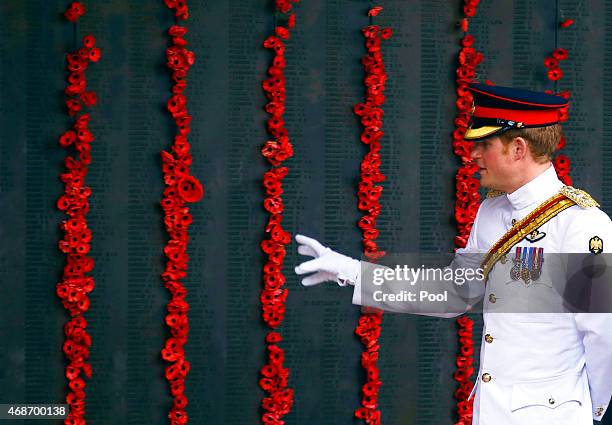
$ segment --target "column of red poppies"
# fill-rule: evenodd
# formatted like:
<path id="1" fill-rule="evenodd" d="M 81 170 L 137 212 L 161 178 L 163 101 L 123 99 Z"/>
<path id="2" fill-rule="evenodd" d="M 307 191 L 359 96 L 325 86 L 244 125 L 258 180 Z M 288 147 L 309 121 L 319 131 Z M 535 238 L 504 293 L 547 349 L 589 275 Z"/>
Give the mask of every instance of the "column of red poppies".
<path id="1" fill-rule="evenodd" d="M 164 223 L 169 239 L 163 251 L 167 258 L 165 270 L 161 276 L 165 286 L 171 294 L 171 299 L 167 304 L 167 313 L 165 320 L 171 335 L 166 340 L 161 353 L 162 359 L 171 364 L 165 367 L 165 377 L 168 381 L 173 401 L 168 417 L 171 425 L 181 425 L 189 422 L 186 408 L 188 400 L 184 393 L 185 380 L 190 368 L 190 364 L 185 357 L 184 347 L 187 342 L 189 325 L 187 313 L 189 306 L 186 300 L 187 290 L 181 281 L 187 276 L 188 262 L 187 247 L 189 239 L 188 229 L 193 219 L 186 204 L 199 201 L 204 195 L 204 189 L 198 179 L 191 174 L 190 168 L 192 161 L 188 139 L 192 117 L 188 113 L 185 91 L 187 87 L 187 74 L 195 59 L 194 53 L 186 48 L 188 43 L 184 37 L 188 30 L 184 26 L 174 25 L 167 30 L 172 42 L 166 50 L 167 67 L 171 72 L 173 82 L 172 95 L 167 102 L 167 109 L 174 121 L 178 130 L 170 150 L 161 152 L 163 174 L 165 187 L 161 203 L 164 214 Z M 174 11 L 176 19 L 188 19 L 188 9 L 185 1 L 175 1 L 165 0 L 166 7 Z"/>
<path id="2" fill-rule="evenodd" d="M 259 384 L 267 395 L 262 400 L 263 414 L 261 419 L 263 424 L 282 425 L 282 417 L 289 413 L 293 404 L 294 390 L 288 387 L 289 369 L 284 367 L 284 351 L 279 345 L 282 339 L 281 335 L 273 330 L 281 324 L 284 317 L 286 299 L 289 291 L 284 287 L 285 279 L 282 270 L 286 250 L 285 246 L 291 242 L 291 234 L 283 229 L 281 223 L 284 206 L 281 194 L 283 193 L 282 180 L 288 173 L 288 168 L 279 166 L 294 153 L 283 118 L 286 96 L 284 69 L 286 64 L 285 53 L 285 41 L 289 39 L 290 31 L 295 26 L 295 14 L 291 13 L 292 7 L 299 0 L 276 0 L 276 13 L 287 18 L 286 26 L 277 25 L 274 34 L 265 39 L 263 46 L 274 52 L 274 58 L 268 72 L 269 77 L 261 83 L 268 102 L 264 108 L 270 116 L 267 122 L 267 129 L 272 138 L 265 143 L 261 150 L 262 155 L 273 167 L 264 173 L 263 184 L 266 196 L 263 205 L 264 209 L 270 214 L 265 231 L 268 237 L 261 242 L 261 248 L 268 258 L 263 269 L 263 287 L 260 297 L 262 308 L 262 319 L 270 329 L 265 339 L 268 352 L 268 361 L 260 370 L 261 376 Z"/>
<path id="3" fill-rule="evenodd" d="M 380 153 L 381 145 L 380 141 L 384 133 L 382 129 L 383 105 L 385 100 L 384 91 L 387 78 L 381 51 L 381 40 L 387 40 L 392 34 L 392 30 L 388 28 L 381 29 L 378 25 L 370 25 L 362 28 L 367 52 L 361 61 L 365 71 L 364 83 L 366 88 L 365 102 L 354 105 L 354 113 L 359 117 L 364 129 L 361 134 L 360 141 L 370 148 L 362 160 L 360 168 L 360 181 L 358 185 L 358 209 L 365 212 L 357 224 L 362 232 L 362 241 L 365 257 L 374 262 L 386 254 L 379 249 L 376 240 L 380 234 L 376 226 L 376 220 L 381 210 L 379 199 L 382 193 L 382 186 L 375 184 L 384 181 L 385 177 L 380 170 L 381 160 Z M 378 396 L 381 385 L 377 364 L 379 352 L 378 339 L 381 333 L 382 311 L 377 311 L 362 313 L 355 331 L 365 348 L 361 356 L 361 364 L 366 373 L 366 382 L 362 387 L 362 396 L 361 407 L 355 410 L 355 416 L 363 420 L 368 424 L 380 424 L 382 415 L 378 407 Z M 379 5 L 369 11 L 369 16 L 376 16 L 383 9 Z"/>
<path id="4" fill-rule="evenodd" d="M 478 169 L 477 165 L 471 162 L 472 143 L 464 139 L 471 117 L 473 99 L 467 87 L 469 83 L 474 81 L 476 67 L 485 57 L 473 47 L 475 40 L 473 36 L 467 33 L 469 26 L 469 19 L 475 16 L 479 1 L 465 0 L 463 7 L 464 16 L 459 25 L 461 30 L 464 34 L 461 40 L 461 48 L 458 55 L 458 64 L 456 72 L 456 84 L 457 98 L 456 105 L 458 112 L 454 121 L 455 128 L 452 145 L 455 153 L 461 161 L 456 177 L 456 192 L 455 215 L 458 233 L 454 241 L 456 247 L 462 248 L 466 246 L 476 214 L 480 205 L 479 182 L 474 176 Z M 454 394 L 457 401 L 458 425 L 466 425 L 471 423 L 472 413 L 472 403 L 468 398 L 473 386 L 470 379 L 473 372 L 473 346 L 472 333 L 473 321 L 466 316 L 457 319 L 460 351 L 456 358 L 457 369 L 452 377 L 460 384 Z"/>
<path id="5" fill-rule="evenodd" d="M 551 55 L 545 58 L 544 64 L 547 69 L 547 76 L 549 80 L 556 82 L 563 78 L 563 72 L 560 67 L 560 62 L 567 60 L 569 56 L 568 50 L 561 48 L 556 48 Z M 570 161 L 569 157 L 563 154 L 557 154 L 554 159 L 553 164 L 560 180 L 567 185 L 572 185 L 572 180 L 569 174 L 570 168 Z M 569 18 L 558 24 L 561 29 L 569 28 L 575 22 Z M 569 108 L 565 108 L 561 113 L 560 122 L 565 122 L 568 118 L 568 114 Z M 556 148 L 557 151 L 564 148 L 566 144 L 566 140 L 563 136 Z M 556 94 L 565 98 L 569 99 L 571 95 L 570 91 L 565 90 Z M 547 90 L 546 93 L 554 94 L 553 90 Z"/>
<path id="6" fill-rule="evenodd" d="M 474 81 L 476 67 L 483 59 L 483 55 L 472 47 L 475 41 L 473 35 L 465 34 L 461 41 L 461 49 L 458 56 L 458 66 L 456 71 L 457 97 L 456 105 L 458 112 L 454 121 L 456 129 L 453 133 L 453 143 L 454 153 L 461 159 L 461 165 L 456 176 L 456 195 L 455 212 L 458 234 L 455 238 L 455 245 L 461 248 L 465 247 L 480 204 L 479 181 L 473 176 L 479 169 L 471 160 L 472 143 L 464 139 L 471 117 L 470 111 L 472 107 L 473 98 L 467 87 L 469 83 Z"/>
<path id="7" fill-rule="evenodd" d="M 61 135 L 59 139 L 60 146 L 64 148 L 74 146 L 78 157 L 67 156 L 64 161 L 65 169 L 60 175 L 60 179 L 64 184 L 64 192 L 57 201 L 57 207 L 69 217 L 60 226 L 64 234 L 58 245 L 60 251 L 66 255 L 66 260 L 61 281 L 56 284 L 56 293 L 72 318 L 64 326 L 65 339 L 63 350 L 68 360 L 65 374 L 68 380 L 69 391 L 66 397 L 66 402 L 69 406 L 69 414 L 63 423 L 70 425 L 85 425 L 85 378 L 92 378 L 92 368 L 88 362 L 91 338 L 86 329 L 87 323 L 83 315 L 88 309 L 90 302 L 88 295 L 94 288 L 94 280 L 90 275 L 95 262 L 88 255 L 93 232 L 87 227 L 86 216 L 89 210 L 89 198 L 92 190 L 84 184 L 91 158 L 91 143 L 95 138 L 88 128 L 90 114 L 82 113 L 83 107 L 93 107 L 97 100 L 95 92 L 87 90 L 85 72 L 90 62 L 97 62 L 101 57 L 100 49 L 95 46 L 95 38 L 90 35 L 83 38 L 83 46 L 76 51 L 66 55 L 66 68 L 68 72 L 68 84 L 64 91 L 66 96 L 65 103 L 68 115 L 76 118 L 72 128 Z M 78 2 L 72 2 L 64 14 L 68 21 L 74 22 L 86 12 L 84 6 Z"/>
<path id="8" fill-rule="evenodd" d="M 470 378 L 474 372 L 473 363 L 474 346 L 473 339 L 473 321 L 465 315 L 457 319 L 459 342 L 459 353 L 456 358 L 456 363 L 457 369 L 454 373 L 453 377 L 461 386 L 455 391 L 454 396 L 458 401 L 457 405 L 458 421 L 454 425 L 468 425 L 472 423 L 473 409 L 472 402 L 468 400 L 473 385 Z"/>
<path id="9" fill-rule="evenodd" d="M 564 154 L 558 153 L 555 157 L 553 161 L 553 165 L 556 171 L 558 178 L 566 185 L 572 185 L 573 183 L 571 176 L 569 174 L 571 166 L 571 162 L 569 157 Z M 566 140 L 565 136 L 562 136 L 555 150 L 557 151 L 564 148 L 566 145 Z M 566 98 L 569 99 L 570 95 L 570 91 L 564 91 L 557 94 Z M 567 114 L 567 110 L 565 110 L 562 117 L 560 122 L 566 121 L 568 117 Z"/>

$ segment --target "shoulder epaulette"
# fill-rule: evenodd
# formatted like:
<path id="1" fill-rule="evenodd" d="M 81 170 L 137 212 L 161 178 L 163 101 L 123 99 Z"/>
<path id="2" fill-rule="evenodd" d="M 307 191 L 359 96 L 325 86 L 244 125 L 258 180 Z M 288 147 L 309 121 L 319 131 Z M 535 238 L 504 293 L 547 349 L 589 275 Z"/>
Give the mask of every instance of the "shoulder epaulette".
<path id="1" fill-rule="evenodd" d="M 487 194 L 487 198 L 494 198 L 505 194 L 506 192 L 498 190 L 490 190 Z"/>
<path id="2" fill-rule="evenodd" d="M 575 188 L 571 186 L 564 186 L 560 189 L 560 193 L 561 193 L 581 207 L 587 209 L 587 208 L 598 207 L 601 205 L 593 199 L 588 193 L 580 189 Z"/>

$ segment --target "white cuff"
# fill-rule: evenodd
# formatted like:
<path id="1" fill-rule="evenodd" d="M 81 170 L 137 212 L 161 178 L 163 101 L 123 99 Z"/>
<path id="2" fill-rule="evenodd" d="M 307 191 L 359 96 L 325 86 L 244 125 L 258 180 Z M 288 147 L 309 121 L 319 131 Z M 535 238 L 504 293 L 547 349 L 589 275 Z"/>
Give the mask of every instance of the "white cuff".
<path id="1" fill-rule="evenodd" d="M 359 262 L 360 271 L 357 276 L 354 285 L 354 290 L 352 300 L 352 304 L 357 305 L 361 305 L 361 262 Z"/>

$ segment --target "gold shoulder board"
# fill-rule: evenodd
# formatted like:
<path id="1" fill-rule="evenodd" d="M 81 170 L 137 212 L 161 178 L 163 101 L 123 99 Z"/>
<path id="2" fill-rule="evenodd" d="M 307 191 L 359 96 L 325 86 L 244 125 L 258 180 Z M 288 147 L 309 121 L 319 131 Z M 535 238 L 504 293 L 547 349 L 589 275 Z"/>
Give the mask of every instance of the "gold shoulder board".
<path id="1" fill-rule="evenodd" d="M 494 198 L 505 194 L 507 192 L 496 190 L 490 190 L 487 194 L 487 198 Z"/>
<path id="2" fill-rule="evenodd" d="M 560 193 L 561 193 L 581 207 L 587 209 L 587 208 L 598 207 L 601 205 L 593 199 L 588 193 L 582 190 L 575 188 L 571 186 L 565 186 L 561 188 Z"/>

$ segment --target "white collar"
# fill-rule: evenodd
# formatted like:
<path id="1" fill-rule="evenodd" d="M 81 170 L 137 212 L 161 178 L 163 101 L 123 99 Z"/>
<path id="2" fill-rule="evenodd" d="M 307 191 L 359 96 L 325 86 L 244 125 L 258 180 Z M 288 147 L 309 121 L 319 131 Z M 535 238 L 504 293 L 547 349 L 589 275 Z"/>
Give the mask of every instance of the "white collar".
<path id="1" fill-rule="evenodd" d="M 543 201 L 557 193 L 563 184 L 558 178 L 554 168 L 551 163 L 549 168 L 532 180 L 510 194 L 506 195 L 508 200 L 514 209 L 521 210 L 539 201 Z"/>

